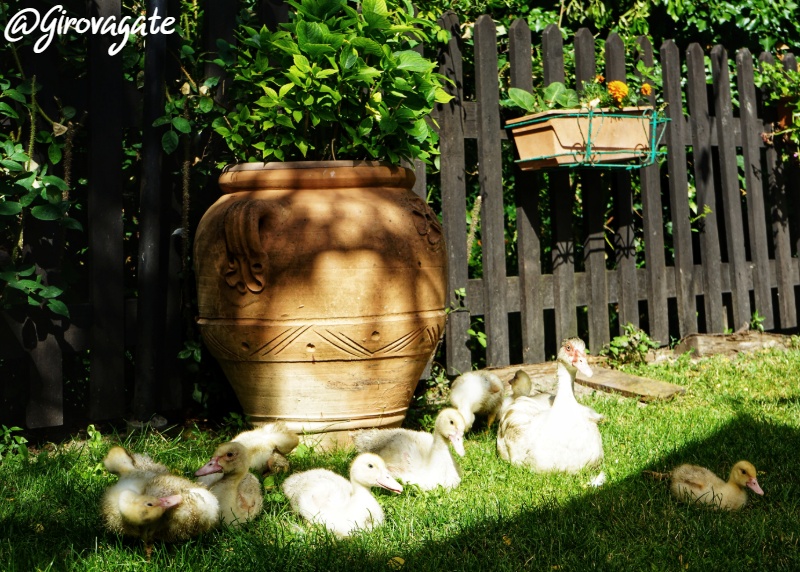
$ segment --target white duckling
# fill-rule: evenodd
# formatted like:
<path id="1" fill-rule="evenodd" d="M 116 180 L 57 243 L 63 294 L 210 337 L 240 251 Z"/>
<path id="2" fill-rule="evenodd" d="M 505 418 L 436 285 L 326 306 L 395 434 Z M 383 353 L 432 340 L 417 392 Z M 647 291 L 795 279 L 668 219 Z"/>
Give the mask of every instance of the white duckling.
<path id="1" fill-rule="evenodd" d="M 278 421 L 265 424 L 258 428 L 240 433 L 232 441 L 240 443 L 247 448 L 250 456 L 250 469 L 264 474 L 268 474 L 279 471 L 284 471 L 288 469 L 288 462 L 286 458 L 299 444 L 299 437 L 296 433 L 289 430 L 283 421 Z"/>
<path id="2" fill-rule="evenodd" d="M 733 466 L 728 481 L 724 481 L 709 470 L 699 466 L 687 464 L 681 465 L 676 468 L 670 473 L 671 481 L 670 488 L 673 495 L 679 500 L 694 503 L 702 503 L 726 510 L 737 510 L 743 507 L 747 500 L 746 487 L 759 495 L 764 494 L 757 480 L 755 467 L 749 461 L 739 461 Z"/>
<path id="3" fill-rule="evenodd" d="M 454 380 L 451 386 L 451 403 L 461 414 L 464 419 L 466 431 L 470 430 L 474 422 L 476 414 L 488 416 L 487 428 L 492 425 L 503 403 L 504 393 L 504 384 L 498 376 L 488 371 L 471 371 L 461 375 Z"/>
<path id="4" fill-rule="evenodd" d="M 461 479 L 461 468 L 449 448 L 449 443 L 460 457 L 464 455 L 463 435 L 465 428 L 464 419 L 458 411 L 452 408 L 446 408 L 439 413 L 436 419 L 433 433 L 403 429 L 376 429 L 360 431 L 354 435 L 354 444 L 358 451 L 378 454 L 384 459 L 392 475 L 406 483 L 416 484 L 423 490 L 430 490 L 440 486 L 449 489 L 459 486 Z"/>
<path id="5" fill-rule="evenodd" d="M 576 337 L 563 341 L 558 353 L 557 377 L 558 389 L 551 408 L 532 414 L 529 408 L 519 407 L 514 403 L 506 413 L 499 426 L 497 444 L 499 456 L 515 464 L 526 465 L 536 471 L 555 471 L 576 472 L 586 467 L 597 465 L 603 460 L 602 440 L 596 423 L 602 417 L 590 408 L 578 403 L 574 396 L 573 385 L 576 372 L 580 371 L 589 378 L 593 373 L 587 362 L 584 342 Z"/>
<path id="6" fill-rule="evenodd" d="M 350 466 L 350 481 L 327 469 L 315 469 L 290 475 L 283 483 L 282 490 L 289 500 L 293 510 L 306 520 L 322 524 L 338 537 L 346 537 L 358 530 L 369 530 L 384 523 L 384 511 L 370 491 L 371 487 L 378 486 L 397 493 L 402 492 L 402 487 L 390 474 L 383 459 L 377 455 L 366 453 L 356 457 Z"/>
<path id="7" fill-rule="evenodd" d="M 552 404 L 553 396 L 546 393 L 538 393 L 532 396 L 530 395 L 532 388 L 532 381 L 529 375 L 523 370 L 518 370 L 510 382 L 512 393 L 504 398 L 503 404 L 497 417 L 501 422 L 513 404 L 516 411 L 526 410 L 532 415 L 550 408 Z"/>
<path id="8" fill-rule="evenodd" d="M 133 472 L 148 472 L 153 474 L 164 473 L 168 473 L 169 469 L 164 465 L 154 461 L 147 455 L 130 452 L 119 446 L 114 446 L 109 451 L 103 461 L 105 468 L 111 473 L 121 477 L 125 476 Z"/>
<path id="9" fill-rule="evenodd" d="M 220 445 L 214 452 L 210 461 L 195 472 L 195 477 L 210 474 L 222 474 L 222 478 L 210 486 L 209 490 L 219 501 L 222 522 L 234 526 L 238 526 L 254 518 L 261 511 L 263 500 L 260 482 L 249 470 L 251 463 L 248 449 L 240 443 L 232 441 Z"/>
<path id="10" fill-rule="evenodd" d="M 142 538 L 145 543 L 146 552 L 149 558 L 153 540 L 172 542 L 186 539 L 211 529 L 219 520 L 219 504 L 215 496 L 204 487 L 163 470 L 164 466 L 154 462 L 142 463 L 140 459 L 115 446 L 104 460 L 104 464 L 119 475 L 121 480 L 107 489 L 100 506 L 106 527 L 113 532 Z"/>
<path id="11" fill-rule="evenodd" d="M 178 505 L 183 499 L 179 494 L 161 498 L 142 494 L 143 487 L 137 486 L 132 479 L 126 481 L 121 481 L 107 490 L 102 500 L 101 507 L 101 513 L 105 524 L 108 529 L 114 532 L 143 539 L 148 558 L 152 549 L 152 544 L 163 524 L 163 519 L 166 511 Z"/>
<path id="12" fill-rule="evenodd" d="M 250 464 L 249 469 L 265 475 L 288 470 L 289 465 L 287 457 L 299 443 L 299 436 L 288 429 L 283 421 L 267 423 L 255 429 L 241 432 L 230 441 L 240 443 L 246 447 L 250 458 Z M 215 483 L 222 478 L 222 473 L 210 473 L 199 476 L 196 480 L 210 488 Z"/>

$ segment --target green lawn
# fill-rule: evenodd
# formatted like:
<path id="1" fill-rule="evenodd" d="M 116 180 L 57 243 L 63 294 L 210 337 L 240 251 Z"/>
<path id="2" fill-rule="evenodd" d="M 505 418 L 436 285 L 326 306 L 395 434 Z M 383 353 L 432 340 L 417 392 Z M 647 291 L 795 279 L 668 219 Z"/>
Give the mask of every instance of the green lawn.
<path id="1" fill-rule="evenodd" d="M 300 528 L 279 488 L 281 475 L 265 493 L 265 513 L 242 530 L 221 529 L 181 545 L 155 545 L 152 561 L 147 565 L 140 542 L 104 532 L 98 514 L 98 502 L 105 487 L 114 480 L 97 464 L 119 436 L 96 436 L 81 446 L 65 443 L 52 447 L 29 462 L 6 460 L 0 468 L 0 569 L 5 571 L 60 570 L 423 570 L 771 570 L 800 570 L 800 383 L 800 351 L 770 352 L 728 359 L 717 357 L 691 364 L 688 360 L 628 370 L 685 386 L 687 393 L 671 402 L 642 405 L 630 399 L 598 394 L 588 402 L 607 417 L 601 425 L 606 455 L 602 468 L 609 480 L 600 489 L 586 486 L 597 470 L 574 475 L 539 475 L 507 464 L 496 457 L 493 432 L 468 435 L 462 485 L 452 493 L 407 490 L 401 495 L 375 491 L 386 512 L 387 524 L 376 532 L 339 542 L 320 529 Z M 701 464 L 726 477 L 734 461 L 748 459 L 756 466 L 765 497 L 750 496 L 750 503 L 739 513 L 725 513 L 676 503 L 669 495 L 667 484 L 641 476 L 644 469 L 665 471 L 682 462 Z M 206 461 L 220 435 L 177 427 L 164 435 L 138 433 L 121 441 L 131 449 L 146 453 L 188 475 Z M 323 466 L 345 473 L 352 451 L 323 455 L 304 448 L 292 456 L 294 470 Z"/>

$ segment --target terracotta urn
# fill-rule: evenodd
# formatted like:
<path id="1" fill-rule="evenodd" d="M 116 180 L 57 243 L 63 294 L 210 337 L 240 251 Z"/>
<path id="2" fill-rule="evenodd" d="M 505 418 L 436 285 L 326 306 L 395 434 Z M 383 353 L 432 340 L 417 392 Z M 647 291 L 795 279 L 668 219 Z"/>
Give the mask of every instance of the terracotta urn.
<path id="1" fill-rule="evenodd" d="M 194 252 L 198 292 L 199 324 L 205 344 L 222 366 L 244 409 L 254 424 L 280 419 L 309 440 L 327 445 L 347 442 L 351 429 L 400 426 L 420 376 L 436 348 L 445 324 L 446 255 L 440 223 L 428 205 L 411 190 L 416 178 L 411 170 L 375 162 L 334 161 L 330 162 L 250 163 L 227 167 L 218 181 L 224 195 L 204 214 L 196 233 Z"/>

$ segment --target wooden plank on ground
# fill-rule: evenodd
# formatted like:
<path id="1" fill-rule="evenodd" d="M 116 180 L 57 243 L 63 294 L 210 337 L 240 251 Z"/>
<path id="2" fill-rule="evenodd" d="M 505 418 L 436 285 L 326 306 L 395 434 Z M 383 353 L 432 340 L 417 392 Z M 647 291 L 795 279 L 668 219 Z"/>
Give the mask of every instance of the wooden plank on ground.
<path id="1" fill-rule="evenodd" d="M 669 399 L 685 392 L 685 387 L 661 381 L 625 373 L 620 371 L 607 368 L 592 363 L 593 376 L 589 379 L 579 373 L 576 379 L 578 383 L 575 388 L 576 395 L 588 393 L 581 386 L 606 392 L 617 393 L 644 401 L 651 401 Z M 487 368 L 505 382 L 509 382 L 516 372 L 521 369 L 527 373 L 531 379 L 533 389 L 540 392 L 554 393 L 556 388 L 555 376 L 557 367 L 556 361 L 542 363 L 514 365 L 502 368 Z"/>
<path id="2" fill-rule="evenodd" d="M 618 393 L 644 401 L 649 401 L 670 399 L 685 392 L 685 388 L 676 384 L 634 375 L 619 371 L 597 366 L 593 366 L 594 375 L 590 378 L 586 378 L 579 373 L 575 380 L 582 385 L 603 391 Z"/>

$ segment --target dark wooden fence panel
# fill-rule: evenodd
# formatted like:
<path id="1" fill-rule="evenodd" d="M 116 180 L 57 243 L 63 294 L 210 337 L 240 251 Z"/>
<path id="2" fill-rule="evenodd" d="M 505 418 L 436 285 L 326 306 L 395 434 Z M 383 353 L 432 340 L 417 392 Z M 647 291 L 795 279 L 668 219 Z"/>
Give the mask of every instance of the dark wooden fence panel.
<path id="1" fill-rule="evenodd" d="M 792 257 L 786 182 L 784 175 L 784 166 L 778 162 L 778 153 L 774 145 L 767 147 L 765 157 L 767 172 L 767 182 L 766 199 L 769 205 L 769 217 L 774 246 L 779 319 L 781 328 L 795 328 L 797 324 L 796 302 L 794 290 L 794 283 L 791 269 Z M 765 121 L 773 121 L 777 118 L 774 109 L 765 108 Z M 767 53 L 762 53 L 759 57 L 759 62 L 774 63 L 774 57 Z M 762 94 L 762 100 L 766 100 L 769 95 L 765 88 Z M 771 126 L 768 131 L 772 131 Z"/>
<path id="2" fill-rule="evenodd" d="M 787 195 L 789 198 L 789 204 L 793 206 L 792 211 L 792 222 L 796 231 L 792 234 L 794 243 L 793 253 L 796 255 L 800 252 L 800 232 L 796 232 L 800 225 L 800 170 L 795 163 L 791 163 L 783 167 L 784 174 L 787 190 Z M 795 55 L 791 53 L 785 53 L 782 61 L 784 68 L 790 70 L 798 70 L 798 64 Z"/>
<path id="3" fill-rule="evenodd" d="M 518 255 L 522 356 L 523 362 L 532 363 L 544 361 L 544 345 L 542 341 L 545 337 L 542 292 L 539 286 L 542 280 L 541 255 L 541 222 L 539 212 L 539 198 L 538 193 L 541 183 L 537 182 L 538 176 L 532 172 L 516 169 L 515 174 L 515 194 L 517 202 L 516 214 L 518 238 L 517 251 Z M 511 25 L 509 33 L 510 86 L 531 91 L 533 84 L 531 70 L 532 47 L 531 32 L 526 21 L 519 19 Z"/>
<path id="4" fill-rule="evenodd" d="M 636 272 L 636 262 L 634 202 L 631 173 L 627 171 L 615 171 L 611 177 L 614 200 L 614 216 L 616 230 L 613 241 L 617 271 L 617 300 L 619 331 L 614 334 L 620 333 L 623 325 L 629 323 L 639 328 L 639 299 Z M 623 41 L 618 34 L 612 32 L 606 40 L 605 49 L 606 60 L 605 81 L 626 81 L 625 54 Z"/>
<path id="5" fill-rule="evenodd" d="M 649 333 L 652 338 L 663 344 L 667 344 L 669 340 L 668 301 L 668 282 L 666 270 L 664 230 L 660 184 L 660 172 L 657 163 L 641 169 L 641 181 L 643 228 L 647 280 L 646 284 Z M 642 61 L 646 67 L 653 67 L 654 61 L 652 46 L 648 38 L 638 38 L 637 43 L 638 48 L 637 61 Z M 651 94 L 651 100 L 655 101 L 655 96 Z"/>
<path id="6" fill-rule="evenodd" d="M 582 204 L 584 216 L 585 235 L 584 250 L 584 263 L 589 294 L 588 317 L 589 349 L 596 352 L 610 340 L 609 329 L 608 296 L 605 261 L 605 215 L 606 195 L 601 172 L 596 169 L 581 169 L 579 175 L 580 184 L 582 189 Z M 576 87 L 581 90 L 583 85 L 593 82 L 596 76 L 595 43 L 591 32 L 586 28 L 582 28 L 575 34 Z"/>
<path id="7" fill-rule="evenodd" d="M 667 105 L 666 112 L 670 120 L 667 126 L 666 140 L 668 149 L 669 193 L 671 214 L 674 257 L 676 297 L 680 332 L 687 334 L 697 332 L 695 289 L 693 283 L 693 252 L 689 214 L 688 191 L 688 179 L 685 140 L 686 122 L 683 112 L 680 71 L 681 67 L 679 51 L 674 42 L 666 41 L 660 50 L 663 75 L 664 98 Z"/>
<path id="8" fill-rule="evenodd" d="M 487 337 L 486 364 L 492 366 L 509 365 L 509 340 L 506 277 L 504 200 L 503 199 L 501 132 L 499 105 L 499 85 L 497 69 L 496 28 L 490 16 L 482 15 L 476 22 L 474 27 L 475 47 L 475 83 L 478 106 L 478 145 L 479 179 L 481 191 L 481 237 L 483 269 L 483 289 L 485 309 L 485 332 Z"/>
<path id="9" fill-rule="evenodd" d="M 89 238 L 91 302 L 92 306 L 90 384 L 91 388 L 89 410 L 91 417 L 95 419 L 119 418 L 127 413 L 128 405 L 125 398 L 124 295 L 122 196 L 122 125 L 123 109 L 122 100 L 123 80 L 122 59 L 108 54 L 108 48 L 113 39 L 111 36 L 91 35 L 89 41 L 90 116 L 89 121 L 91 151 L 94 160 L 90 161 L 88 207 L 88 234 Z M 94 0 L 91 16 L 120 18 L 121 4 L 119 0 Z"/>
<path id="10" fill-rule="evenodd" d="M 568 172 L 550 172 L 548 183 L 553 243 L 551 252 L 553 268 L 552 283 L 552 293 L 555 312 L 555 322 L 556 340 L 577 335 L 577 327 L 575 281 L 575 253 L 572 210 L 575 199 L 575 194 Z M 564 82 L 565 78 L 562 35 L 558 27 L 550 24 L 544 31 L 542 39 L 543 50 L 544 86 L 557 82 Z"/>
<path id="11" fill-rule="evenodd" d="M 696 202 L 699 216 L 703 216 L 700 231 L 700 252 L 703 271 L 704 307 L 706 331 L 712 333 L 723 333 L 725 321 L 722 300 L 720 238 L 718 224 L 718 216 L 715 192 L 714 164 L 711 140 L 711 120 L 709 115 L 708 100 L 704 54 L 700 45 L 695 43 L 690 45 L 687 51 L 687 99 L 690 121 L 694 181 L 697 192 Z"/>
<path id="12" fill-rule="evenodd" d="M 741 141 L 744 169 L 751 265 L 753 278 L 755 310 L 763 317 L 762 327 L 772 330 L 775 326 L 770 285 L 768 238 L 766 224 L 763 184 L 763 171 L 760 148 L 763 125 L 757 118 L 757 104 L 754 80 L 753 56 L 748 49 L 738 50 L 736 58 L 737 84 L 739 95 L 739 112 L 741 128 Z"/>
<path id="13" fill-rule="evenodd" d="M 739 185 L 736 152 L 736 141 L 733 122 L 733 114 L 727 52 L 723 47 L 718 45 L 712 49 L 711 56 L 715 103 L 715 109 L 723 203 L 731 284 L 733 315 L 733 329 L 737 329 L 751 318 L 748 282 L 748 270 L 744 242 L 741 238 L 745 236 L 741 207 L 741 194 Z"/>
<path id="14" fill-rule="evenodd" d="M 136 368 L 133 404 L 133 413 L 137 419 L 145 421 L 156 411 L 160 377 L 164 376 L 165 357 L 162 353 L 165 328 L 167 268 L 166 246 L 168 239 L 164 230 L 168 224 L 169 199 L 163 195 L 170 190 L 162 188 L 162 156 L 161 139 L 164 127 L 153 127 L 153 122 L 164 114 L 164 99 L 167 47 L 167 37 L 163 34 L 152 34 L 148 39 L 145 48 L 142 137 L 142 172 L 139 217 L 139 263 L 137 269 L 138 303 L 137 337 Z M 148 4 L 148 16 L 155 10 L 162 14 L 167 12 L 167 0 L 154 0 Z"/>
<path id="15" fill-rule="evenodd" d="M 451 37 L 441 56 L 440 72 L 452 81 L 446 88 L 454 98 L 450 103 L 438 106 L 440 129 L 441 171 L 440 175 L 442 199 L 443 231 L 448 250 L 448 282 L 449 304 L 454 310 L 449 314 L 446 327 L 445 341 L 448 375 L 454 375 L 471 369 L 471 356 L 467 343 L 469 339 L 470 311 L 460 308 L 462 302 L 455 292 L 460 289 L 466 290 L 468 275 L 465 220 L 466 196 L 464 131 L 465 111 L 463 104 L 463 80 L 462 59 L 459 42 L 460 34 L 459 20 L 454 12 L 448 11 L 442 17 L 439 22 L 443 29 L 450 31 Z M 467 299 L 469 305 L 473 299 Z"/>
<path id="16" fill-rule="evenodd" d="M 714 114 L 708 107 L 709 92 L 703 50 L 694 44 L 686 51 L 688 76 L 682 77 L 680 55 L 674 43 L 666 41 L 661 51 L 664 94 L 670 119 L 663 141 L 669 151 L 664 163 L 628 173 L 611 173 L 604 177 L 584 171 L 548 171 L 546 197 L 550 204 L 552 274 L 545 274 L 529 252 L 542 248 L 538 240 L 527 243 L 523 229 L 535 235 L 539 222 L 525 211 L 538 208 L 518 172 L 517 195 L 520 260 L 519 277 L 505 276 L 508 312 L 521 311 L 523 327 L 523 359 L 535 355 L 530 346 L 540 334 L 539 323 L 526 318 L 530 306 L 541 299 L 541 310 L 554 310 L 556 339 L 577 333 L 579 308 L 587 305 L 586 331 L 581 331 L 591 348 L 599 348 L 609 337 L 608 305 L 615 307 L 620 324 L 642 322 L 652 337 L 665 344 L 673 337 L 698 331 L 698 309 L 705 332 L 721 332 L 751 319 L 750 294 L 756 302 L 752 310 L 771 317 L 772 328 L 778 323 L 771 302 L 772 288 L 793 288 L 798 282 L 797 260 L 785 258 L 788 233 L 774 220 L 782 211 L 772 205 L 772 195 L 763 192 L 762 164 L 764 119 L 759 116 L 749 54 L 741 53 L 737 79 L 745 111 L 734 117 L 725 52 L 716 48 L 712 55 Z M 525 43 L 531 32 L 517 22 L 510 30 L 511 85 L 531 90 L 532 82 L 525 61 L 531 53 Z M 564 80 L 563 40 L 554 26 L 542 33 L 543 84 Z M 595 73 L 594 42 L 583 29 L 574 38 L 577 83 L 591 81 Z M 606 81 L 625 78 L 625 55 L 621 40 L 613 34 L 606 41 Z M 609 203 L 614 214 L 612 270 L 606 270 L 604 214 Z M 478 116 L 471 104 L 464 104 L 465 137 L 475 137 L 486 115 Z M 638 38 L 635 58 L 653 66 L 652 49 L 647 38 Z M 492 277 L 485 274 L 483 280 L 470 280 L 468 291 L 484 299 Z M 788 296 L 779 324 L 796 324 L 796 308 Z M 644 235 L 644 266 L 637 269 L 634 237 L 637 231 Z M 574 228 L 575 189 L 580 187 L 583 230 Z M 741 189 L 737 169 L 737 148 L 750 170 Z M 642 220 L 630 217 L 637 185 L 641 194 Z M 575 260 L 576 230 L 584 239 L 583 266 Z M 700 216 L 694 220 L 688 203 L 694 186 Z M 668 265 L 664 231 L 669 228 L 674 265 Z M 767 211 L 772 215 L 774 239 L 771 245 L 766 222 Z M 491 46 L 482 46 L 476 34 L 477 52 L 496 48 L 493 36 Z M 473 315 L 482 315 L 486 308 L 468 304 Z M 768 259 L 771 251 L 784 253 L 780 262 Z M 747 232 L 741 209 L 747 200 Z M 694 252 L 693 233 L 698 233 L 699 252 Z M 610 204 L 606 193 L 609 183 L 613 192 Z M 646 314 L 640 314 L 640 302 L 646 302 Z M 555 341 L 540 339 L 539 344 L 545 347 Z M 668 210 L 664 210 L 663 195 L 668 195 Z M 730 309 L 723 303 L 729 295 L 732 302 Z M 725 231 L 722 251 L 720 224 Z M 703 296 L 702 308 L 698 308 L 697 296 Z M 668 300 L 676 301 L 673 314 Z M 781 275 L 786 285 L 776 282 Z"/>

